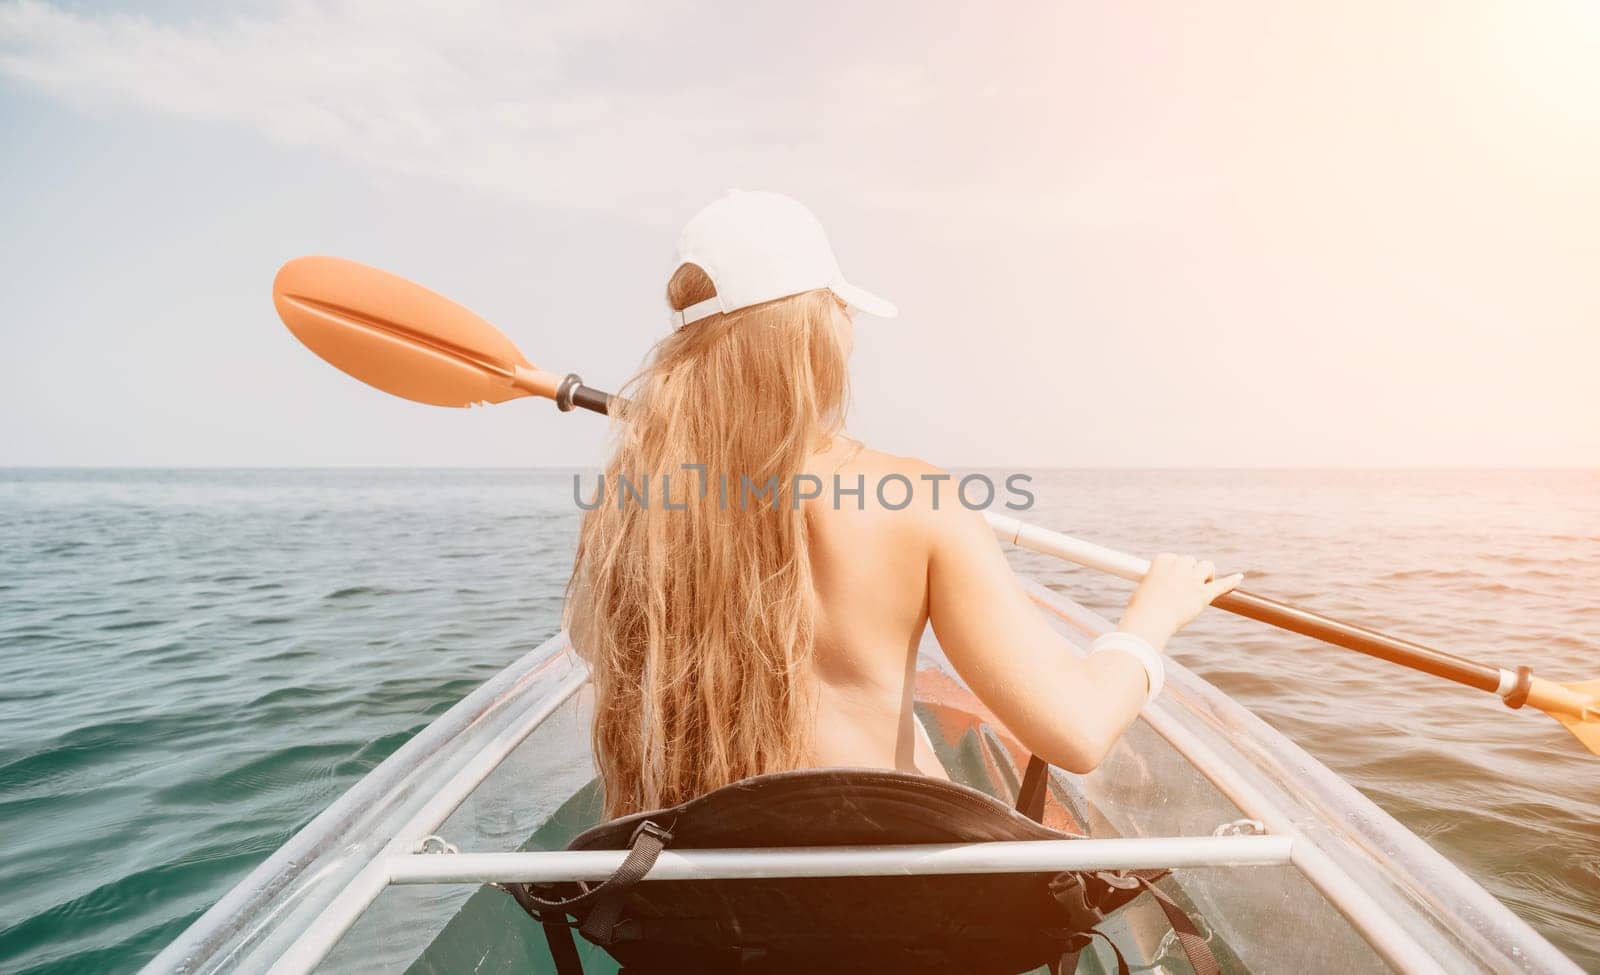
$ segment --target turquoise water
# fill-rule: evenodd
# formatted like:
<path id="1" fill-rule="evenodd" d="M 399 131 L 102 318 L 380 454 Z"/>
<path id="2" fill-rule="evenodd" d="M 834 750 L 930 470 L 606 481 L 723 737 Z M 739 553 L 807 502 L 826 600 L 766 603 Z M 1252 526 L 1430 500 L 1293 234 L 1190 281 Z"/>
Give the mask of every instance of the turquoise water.
<path id="1" fill-rule="evenodd" d="M 308 819 L 438 713 L 555 628 L 576 525 L 569 474 L 522 471 L 73 471 L 0 471 L 0 909 L 0 972 L 128 972 L 145 960 Z M 1034 520 L 1130 550 L 1187 549 L 1253 572 L 1252 588 L 1464 653 L 1531 665 L 1553 677 L 1593 677 L 1600 668 L 1600 474 L 1592 472 L 1147 472 L 1037 472 Z M 1600 966 L 1600 768 L 1543 715 L 1509 713 L 1490 699 L 1217 614 L 1198 623 L 1177 647 L 1184 660 L 1327 762 L 1453 859 L 1589 969 Z M 1088 604 L 1115 613 L 1126 588 L 1023 555 L 1016 560 Z"/>

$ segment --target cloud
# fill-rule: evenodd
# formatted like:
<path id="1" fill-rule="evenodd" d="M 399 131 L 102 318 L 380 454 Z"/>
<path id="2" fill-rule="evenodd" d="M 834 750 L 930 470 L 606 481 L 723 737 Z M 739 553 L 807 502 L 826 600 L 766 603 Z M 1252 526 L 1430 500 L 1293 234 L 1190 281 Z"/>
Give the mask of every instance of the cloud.
<path id="1" fill-rule="evenodd" d="M 175 23 L 122 13 L 87 14 L 24 0 L 0 7 L 0 76 L 79 104 L 111 106 L 246 128 L 284 145 L 330 151 L 377 169 L 422 176 L 537 205 L 647 210 L 683 183 L 810 178 L 860 148 L 865 137 L 897 128 L 875 123 L 885 115 L 913 121 L 928 108 L 920 69 L 814 58 L 803 73 L 763 66 L 763 45 L 723 44 L 685 9 L 656 3 L 496 4 L 291 3 L 265 16 L 202 16 Z"/>
<path id="2" fill-rule="evenodd" d="M 666 221 L 681 219 L 681 203 L 733 185 L 782 187 L 807 196 L 841 195 L 871 208 L 923 215 L 931 227 L 971 219 L 1020 224 L 1058 221 L 1068 211 L 1068 165 L 1041 147 L 1060 142 L 1072 115 L 1062 112 L 1048 17 L 1027 38 L 1012 37 L 1003 21 L 985 19 L 955 31 L 948 12 L 923 3 L 809 8 L 805 17 L 729 3 L 713 8 L 628 0 L 529 5 L 471 0 L 450 3 L 294 2 L 254 16 L 205 12 L 183 19 L 75 11 L 35 0 L 0 4 L 0 77 L 66 101 L 239 127 L 283 145 L 336 154 L 376 171 L 419 176 L 531 205 L 610 210 Z"/>
<path id="3" fill-rule="evenodd" d="M 579 4 L 557 10 L 455 3 L 436 9 L 377 3 L 291 4 L 273 17 L 166 24 L 127 14 L 87 16 L 29 0 L 0 9 L 0 72 L 31 86 L 81 103 L 127 106 L 165 115 L 245 126 L 281 144 L 327 149 L 375 167 L 432 177 L 535 203 L 594 199 L 649 134 L 638 124 L 662 107 L 645 92 L 631 98 L 574 85 L 566 77 L 567 52 L 628 23 L 648 25 L 648 10 L 612 3 Z M 579 142 L 590 148 L 579 166 L 569 147 Z"/>
<path id="4" fill-rule="evenodd" d="M 454 3 L 432 10 L 378 3 L 292 4 L 272 18 L 166 24 L 131 15 L 84 16 L 36 2 L 23 2 L 0 11 L 0 70 L 19 81 L 78 102 L 133 107 L 165 115 L 244 126 L 282 144 L 327 149 L 376 168 L 427 176 L 533 203 L 597 203 L 610 193 L 644 188 L 626 173 L 640 158 L 706 132 L 676 131 L 670 120 L 682 115 L 683 93 L 609 91 L 572 82 L 567 54 L 624 25 L 649 30 L 648 10 L 601 2 L 551 10 Z"/>

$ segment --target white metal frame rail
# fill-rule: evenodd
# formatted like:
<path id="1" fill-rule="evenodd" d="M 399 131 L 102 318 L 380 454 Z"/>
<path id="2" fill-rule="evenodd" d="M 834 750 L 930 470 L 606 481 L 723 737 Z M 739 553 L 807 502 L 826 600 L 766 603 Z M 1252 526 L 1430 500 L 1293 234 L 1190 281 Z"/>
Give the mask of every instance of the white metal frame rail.
<path id="1" fill-rule="evenodd" d="M 1017 873 L 1204 867 L 1282 866 L 1291 864 L 1293 840 L 1287 836 L 1240 836 L 1011 841 L 866 847 L 835 847 L 662 851 L 645 880 L 686 880 Z M 396 854 L 384 857 L 390 884 L 462 884 L 604 880 L 620 868 L 627 851 L 553 851 L 549 852 Z"/>

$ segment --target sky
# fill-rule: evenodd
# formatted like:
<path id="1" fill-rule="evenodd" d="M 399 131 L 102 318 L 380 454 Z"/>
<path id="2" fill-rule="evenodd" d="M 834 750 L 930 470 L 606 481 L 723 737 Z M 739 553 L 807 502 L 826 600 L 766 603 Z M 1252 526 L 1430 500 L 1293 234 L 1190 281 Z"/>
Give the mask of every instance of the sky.
<path id="1" fill-rule="evenodd" d="M 847 276 L 899 304 L 900 318 L 857 327 L 851 431 L 876 447 L 950 466 L 1155 467 L 1600 467 L 1600 5 L 1584 0 L 1123 3 L 702 3 L 683 2 L 139 4 L 135 14 L 104 4 L 0 0 L 0 466 L 505 466 L 594 464 L 605 451 L 605 421 L 530 399 L 469 412 L 424 407 L 376 393 L 316 360 L 277 322 L 269 297 L 275 268 L 297 254 L 332 253 L 395 271 L 463 303 L 504 329 L 537 365 L 617 388 L 669 327 L 662 292 L 678 227 L 727 187 L 795 194 L 823 218 Z"/>

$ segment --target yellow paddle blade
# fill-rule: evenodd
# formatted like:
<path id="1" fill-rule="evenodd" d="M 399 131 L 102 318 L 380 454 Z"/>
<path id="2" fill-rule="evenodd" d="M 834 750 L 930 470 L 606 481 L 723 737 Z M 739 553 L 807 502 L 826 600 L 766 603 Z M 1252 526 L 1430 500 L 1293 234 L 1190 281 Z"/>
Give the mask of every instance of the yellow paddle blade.
<path id="1" fill-rule="evenodd" d="M 434 292 L 387 272 L 339 258 L 315 256 L 295 259 L 282 266 L 274 282 L 273 297 L 278 314 L 292 333 L 318 356 L 348 374 L 379 389 L 418 403 L 455 407 L 501 402 L 534 393 L 552 396 L 559 377 L 534 369 L 506 336 L 479 316 Z"/>
<path id="2" fill-rule="evenodd" d="M 1600 755 L 1600 679 L 1586 682 L 1561 685 L 1564 690 L 1587 700 L 1587 704 L 1582 707 L 1583 713 L 1581 717 L 1559 710 L 1552 710 L 1548 712 L 1594 754 Z"/>

